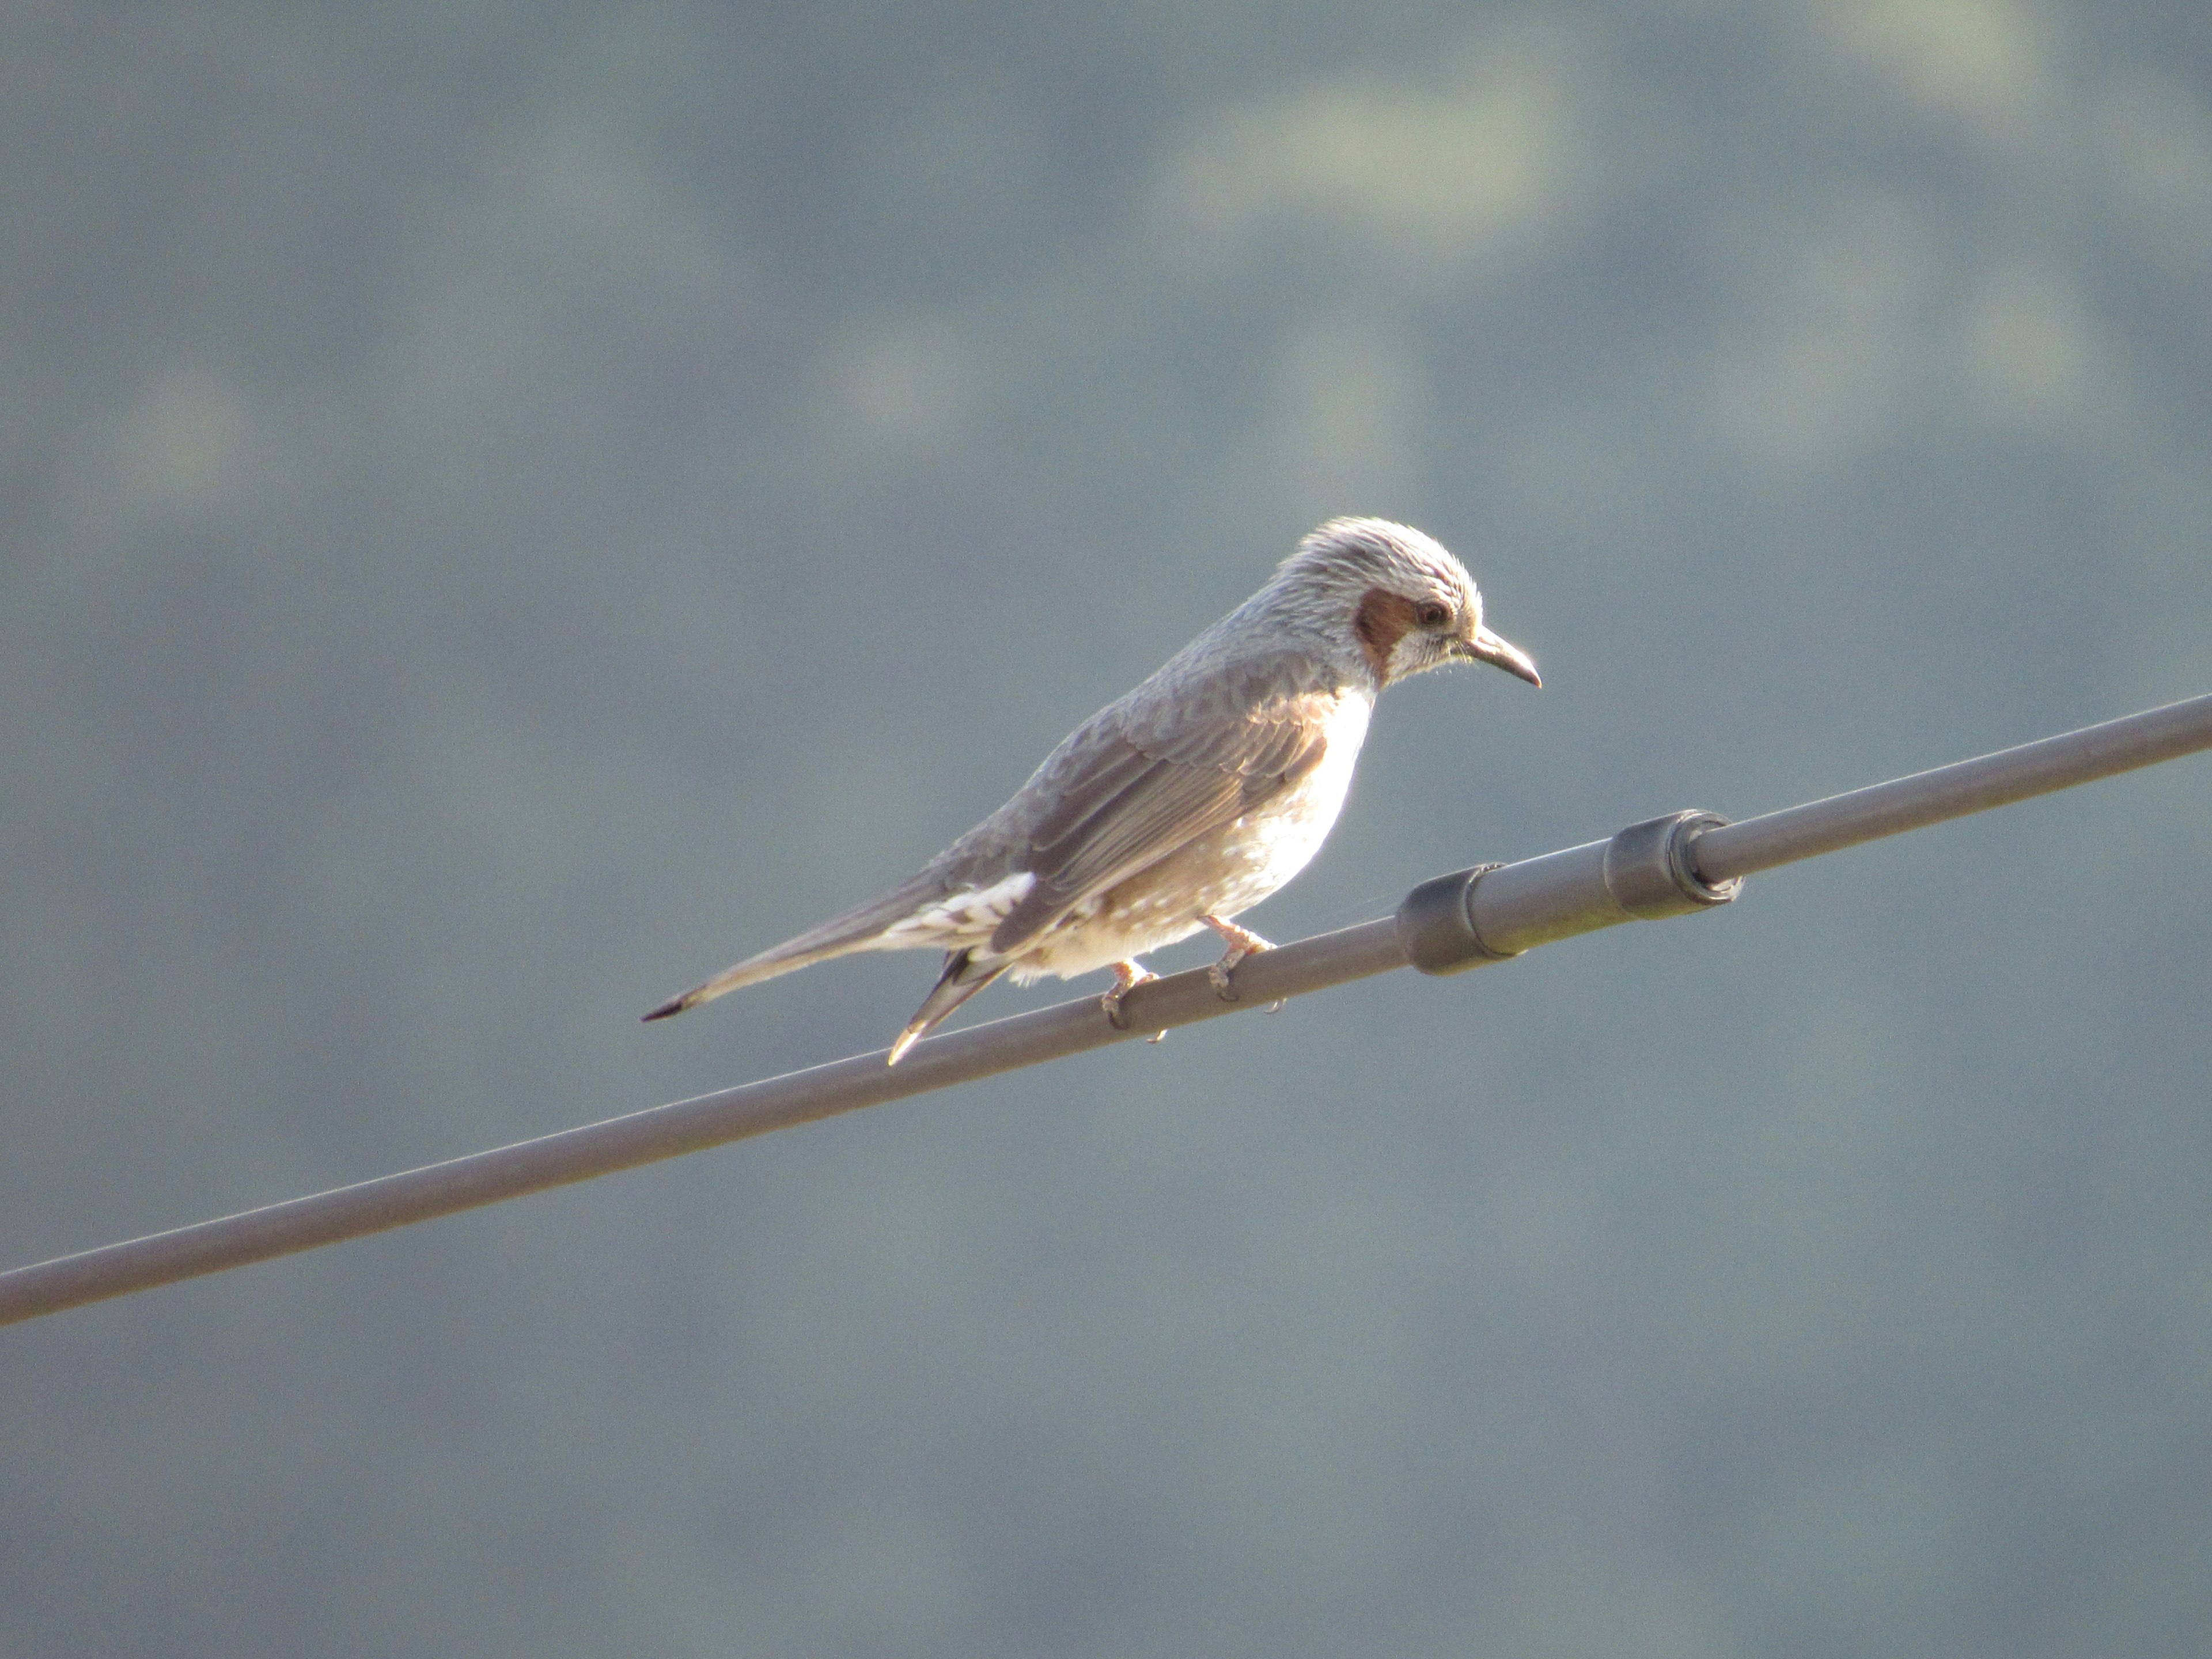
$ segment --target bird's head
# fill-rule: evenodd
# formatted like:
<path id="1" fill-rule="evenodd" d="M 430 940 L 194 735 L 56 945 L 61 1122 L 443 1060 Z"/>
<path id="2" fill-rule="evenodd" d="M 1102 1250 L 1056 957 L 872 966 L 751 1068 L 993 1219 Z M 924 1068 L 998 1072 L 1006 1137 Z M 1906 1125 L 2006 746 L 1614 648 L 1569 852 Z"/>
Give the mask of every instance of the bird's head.
<path id="1" fill-rule="evenodd" d="M 1542 683 L 1529 655 L 1485 626 L 1481 594 L 1462 564 L 1433 538 L 1413 528 L 1378 519 L 1346 518 L 1330 521 L 1309 535 L 1278 573 L 1277 581 L 1326 611 L 1333 628 L 1343 630 L 1379 689 L 1413 674 L 1457 661 L 1487 662 L 1539 687 Z"/>

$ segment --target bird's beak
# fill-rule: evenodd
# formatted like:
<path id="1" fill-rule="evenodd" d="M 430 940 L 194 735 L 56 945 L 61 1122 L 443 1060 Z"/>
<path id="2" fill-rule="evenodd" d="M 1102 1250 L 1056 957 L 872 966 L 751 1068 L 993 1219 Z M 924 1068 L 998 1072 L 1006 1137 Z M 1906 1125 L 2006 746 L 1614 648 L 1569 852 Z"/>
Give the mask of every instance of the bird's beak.
<path id="1" fill-rule="evenodd" d="M 1534 662 L 1527 653 L 1485 626 L 1479 629 L 1471 641 L 1455 641 L 1455 652 L 1470 659 L 1491 664 L 1540 689 L 1542 684 Z"/>

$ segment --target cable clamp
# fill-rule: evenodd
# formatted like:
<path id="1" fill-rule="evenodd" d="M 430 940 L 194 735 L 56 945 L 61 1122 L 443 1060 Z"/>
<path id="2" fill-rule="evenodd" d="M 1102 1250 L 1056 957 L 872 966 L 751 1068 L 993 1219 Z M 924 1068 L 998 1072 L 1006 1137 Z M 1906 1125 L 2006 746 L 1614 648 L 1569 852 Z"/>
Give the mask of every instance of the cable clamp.
<path id="1" fill-rule="evenodd" d="M 1465 970 L 1488 962 L 1509 960 L 1519 952 L 1496 951 L 1483 940 L 1473 921 L 1473 899 L 1475 885 L 1485 874 L 1506 866 L 1495 861 L 1433 878 L 1413 889 L 1396 913 L 1397 930 L 1409 963 L 1425 974 L 1443 975 Z"/>
<path id="2" fill-rule="evenodd" d="M 1602 863 L 1602 883 L 1615 903 L 1632 918 L 1654 920 L 1681 915 L 1732 902 L 1741 889 L 1741 877 L 1711 884 L 1698 873 L 1691 848 L 1698 836 L 1729 821 L 1715 814 L 1693 809 L 1647 820 L 1621 830 L 1607 843 Z"/>

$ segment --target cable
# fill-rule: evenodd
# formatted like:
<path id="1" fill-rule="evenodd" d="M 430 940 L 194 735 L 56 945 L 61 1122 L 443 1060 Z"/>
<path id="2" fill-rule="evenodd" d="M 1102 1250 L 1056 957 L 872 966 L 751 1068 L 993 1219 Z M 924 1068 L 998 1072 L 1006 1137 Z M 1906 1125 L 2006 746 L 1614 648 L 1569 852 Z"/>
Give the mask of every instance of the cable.
<path id="1" fill-rule="evenodd" d="M 1681 812 L 1632 825 L 1609 838 L 1502 866 L 1482 866 L 1424 883 L 1390 915 L 1279 946 L 1243 961 L 1225 1000 L 1200 969 L 1146 983 L 1128 995 L 1117 1028 L 1091 996 L 925 1040 L 895 1069 L 877 1052 L 214 1220 L 0 1273 L 0 1325 L 396 1227 L 1115 1043 L 1408 965 L 1446 974 L 1507 959 L 1540 944 L 1632 921 L 1691 914 L 1728 903 L 1747 874 L 2212 747 L 2212 694 L 1734 824 L 1702 812 Z"/>

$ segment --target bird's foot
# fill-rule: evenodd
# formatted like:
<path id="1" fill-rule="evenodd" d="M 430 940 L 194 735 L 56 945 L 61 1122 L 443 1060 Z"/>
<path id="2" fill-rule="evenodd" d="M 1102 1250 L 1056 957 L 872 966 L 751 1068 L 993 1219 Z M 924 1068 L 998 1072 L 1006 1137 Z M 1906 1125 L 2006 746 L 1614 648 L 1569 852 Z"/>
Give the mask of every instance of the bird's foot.
<path id="1" fill-rule="evenodd" d="M 1271 943 L 1258 934 L 1221 918 L 1208 915 L 1200 919 L 1222 938 L 1228 946 L 1223 957 L 1208 969 L 1208 979 L 1223 1000 L 1234 1001 L 1238 1000 L 1231 981 L 1234 969 L 1248 956 L 1272 948 Z"/>
<path id="2" fill-rule="evenodd" d="M 1115 982 L 1100 999 L 1101 1006 L 1109 1022 L 1117 1030 L 1128 1030 L 1121 1003 L 1129 992 L 1139 985 L 1158 977 L 1134 959 L 1112 963 Z M 1152 1034 L 1146 1041 L 1156 1043 L 1164 1039 L 1165 1030 Z"/>

